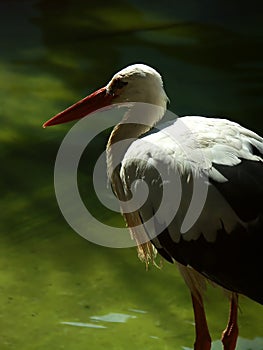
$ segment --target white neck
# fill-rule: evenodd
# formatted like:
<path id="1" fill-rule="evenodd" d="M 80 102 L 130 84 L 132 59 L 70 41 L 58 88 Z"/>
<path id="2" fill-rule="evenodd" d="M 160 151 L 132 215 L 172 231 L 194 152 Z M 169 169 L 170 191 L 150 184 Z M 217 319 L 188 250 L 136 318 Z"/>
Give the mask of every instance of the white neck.
<path id="1" fill-rule="evenodd" d="M 154 105 L 146 103 L 138 103 L 136 102 L 126 113 L 120 123 L 116 125 L 112 132 L 108 141 L 106 151 L 107 159 L 107 163 L 108 173 L 113 175 L 115 166 L 120 163 L 129 147 L 133 142 L 152 128 L 158 121 L 162 119 L 166 109 L 166 106 L 164 107 Z"/>

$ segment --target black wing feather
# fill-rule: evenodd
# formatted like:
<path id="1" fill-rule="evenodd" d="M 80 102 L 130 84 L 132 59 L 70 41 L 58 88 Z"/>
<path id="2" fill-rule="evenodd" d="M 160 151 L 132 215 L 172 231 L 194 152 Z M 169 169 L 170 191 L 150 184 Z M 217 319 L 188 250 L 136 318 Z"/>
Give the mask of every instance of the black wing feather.
<path id="1" fill-rule="evenodd" d="M 255 161 L 242 159 L 242 161 L 238 165 L 232 166 L 213 164 L 213 167 L 221 173 L 229 181 L 222 183 L 217 182 L 212 179 L 209 180 L 219 191 L 228 202 L 242 221 L 246 222 L 257 219 L 260 215 L 263 216 L 263 163 L 260 161 Z"/>
<path id="2" fill-rule="evenodd" d="M 213 242 L 208 242 L 201 231 L 199 238 L 195 240 L 185 241 L 182 236 L 179 242 L 174 242 L 169 233 L 168 229 L 164 229 L 162 233 L 157 236 L 160 247 L 156 247 L 160 254 L 169 261 L 172 262 L 172 258 L 184 265 L 189 265 L 211 280 L 225 288 L 232 291 L 243 294 L 260 303 L 263 304 L 263 209 L 263 163 L 259 161 L 243 160 L 237 166 L 229 166 L 214 164 L 213 165 L 228 181 L 223 183 L 219 183 L 212 179 L 209 179 L 212 185 L 216 187 L 221 194 L 230 205 L 239 217 L 246 224 L 238 223 L 232 232 L 226 232 L 224 225 L 224 217 L 221 218 L 221 228 L 217 230 L 217 239 Z M 209 226 L 209 218 L 207 218 L 207 223 Z"/>

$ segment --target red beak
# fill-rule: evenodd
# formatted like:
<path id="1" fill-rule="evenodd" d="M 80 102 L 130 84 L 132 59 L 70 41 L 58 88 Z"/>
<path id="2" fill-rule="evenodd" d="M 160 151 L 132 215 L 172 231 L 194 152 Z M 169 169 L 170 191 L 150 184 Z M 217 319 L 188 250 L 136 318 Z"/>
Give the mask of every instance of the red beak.
<path id="1" fill-rule="evenodd" d="M 43 124 L 44 128 L 48 126 L 64 123 L 82 118 L 95 111 L 102 108 L 110 105 L 114 96 L 108 94 L 105 86 L 81 100 L 56 115 Z"/>

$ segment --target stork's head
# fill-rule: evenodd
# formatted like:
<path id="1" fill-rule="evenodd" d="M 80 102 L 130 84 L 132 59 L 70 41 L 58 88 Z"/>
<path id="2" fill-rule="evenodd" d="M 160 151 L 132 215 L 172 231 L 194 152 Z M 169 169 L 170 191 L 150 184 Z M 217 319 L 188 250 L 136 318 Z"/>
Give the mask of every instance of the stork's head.
<path id="1" fill-rule="evenodd" d="M 168 99 L 163 88 L 163 84 L 161 76 L 157 71 L 150 67 L 146 65 L 142 64 L 135 64 L 122 69 L 120 72 L 116 73 L 106 87 L 108 93 L 114 96 L 114 103 L 129 102 L 141 102 L 148 103 L 164 107 L 166 107 L 167 99 Z"/>
<path id="2" fill-rule="evenodd" d="M 129 102 L 142 102 L 163 107 L 165 110 L 168 99 L 164 90 L 161 76 L 155 69 L 143 64 L 135 64 L 122 69 L 120 72 L 116 73 L 107 85 L 96 91 L 55 116 L 49 120 L 43 125 L 44 127 L 63 123 L 82 118 L 99 109 L 113 104 Z"/>

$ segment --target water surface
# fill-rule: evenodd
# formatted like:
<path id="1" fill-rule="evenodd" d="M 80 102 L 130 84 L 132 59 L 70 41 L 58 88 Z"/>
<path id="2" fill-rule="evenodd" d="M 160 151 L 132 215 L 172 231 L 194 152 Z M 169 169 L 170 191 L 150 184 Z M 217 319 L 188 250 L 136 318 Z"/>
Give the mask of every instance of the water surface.
<path id="1" fill-rule="evenodd" d="M 192 349 L 194 331 L 192 310 L 188 291 L 174 266 L 165 263 L 161 270 L 152 267 L 146 272 L 144 266 L 137 258 L 135 249 L 109 249 L 91 244 L 73 232 L 64 220 L 56 203 L 53 186 L 53 168 L 57 150 L 70 125 L 42 130 L 41 124 L 59 111 L 103 84 L 118 70 L 131 63 L 142 62 L 153 66 L 162 73 L 171 102 L 170 109 L 179 115 L 188 114 L 218 115 L 230 118 L 262 134 L 262 37 L 260 12 L 253 1 L 245 5 L 223 2 L 190 1 L 188 5 L 166 0 L 158 4 L 135 0 L 90 2 L 74 1 L 1 1 L 0 112 L 1 117 L 0 140 L 1 173 L 0 268 L 0 349 L 65 349 L 70 350 L 93 349 L 166 349 Z M 263 307 L 243 297 L 240 303 L 241 312 L 239 318 L 240 331 L 239 350 L 263 350 Z M 213 349 L 221 348 L 218 342 L 228 317 L 228 303 L 221 290 L 209 286 L 206 300 L 208 320 L 215 343 Z M 93 197 L 87 195 L 86 200 L 106 223 L 121 225 L 121 218 L 104 213 Z M 90 159 L 91 163 L 105 146 L 106 133 L 98 139 Z M 89 164 L 82 164 L 81 175 L 90 184 Z M 83 188 L 83 194 L 90 192 Z"/>

